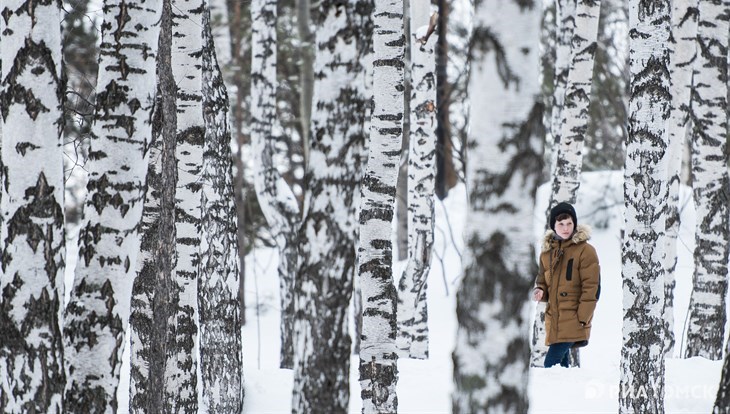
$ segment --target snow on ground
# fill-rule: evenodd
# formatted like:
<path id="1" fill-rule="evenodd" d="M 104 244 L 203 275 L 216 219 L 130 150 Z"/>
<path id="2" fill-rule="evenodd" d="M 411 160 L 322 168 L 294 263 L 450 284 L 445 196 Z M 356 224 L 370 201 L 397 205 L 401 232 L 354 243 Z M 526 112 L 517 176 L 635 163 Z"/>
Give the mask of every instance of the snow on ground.
<path id="1" fill-rule="evenodd" d="M 582 367 L 578 369 L 550 368 L 531 368 L 529 388 L 532 413 L 617 413 L 622 317 L 622 297 L 620 235 L 622 224 L 622 176 L 620 172 L 584 173 L 577 208 L 579 223 L 592 225 L 594 229 L 592 244 L 597 248 L 602 268 L 602 293 L 597 307 L 589 346 L 581 350 Z M 429 327 L 431 334 L 429 361 L 399 359 L 399 413 L 449 413 L 451 409 L 450 396 L 453 388 L 451 354 L 456 333 L 455 296 L 461 271 L 460 257 L 466 207 L 464 186 L 453 189 L 444 203 L 437 202 L 434 261 L 428 284 Z M 245 413 L 291 413 L 292 370 L 278 369 L 279 335 L 278 283 L 276 269 L 277 254 L 274 249 L 257 249 L 247 257 L 246 297 L 248 322 L 242 331 L 244 351 Z M 708 413 L 713 405 L 723 361 L 709 361 L 702 358 L 677 359 L 689 301 L 693 268 L 694 230 L 694 212 L 690 192 L 684 188 L 681 195 L 683 208 L 678 252 L 677 285 L 675 296 L 675 332 L 678 342 L 674 357 L 666 361 L 666 394 L 665 405 L 667 413 Z M 545 185 L 540 188 L 535 216 L 535 240 L 542 236 L 548 189 Z M 351 414 L 360 412 L 359 386 L 357 370 L 358 357 L 351 358 Z M 119 412 L 127 412 L 129 371 L 126 351 L 119 394 Z M 68 243 L 67 289 L 70 289 L 78 250 L 74 239 Z M 402 262 L 397 264 L 396 275 L 400 276 Z"/>
<path id="2" fill-rule="evenodd" d="M 579 223 L 592 225 L 594 229 L 592 241 L 598 252 L 602 271 L 602 293 L 597 308 L 589 346 L 581 350 L 582 367 L 578 369 L 552 368 L 531 368 L 529 389 L 532 413 L 615 413 L 618 409 L 620 352 L 622 341 L 622 296 L 620 234 L 623 222 L 622 176 L 620 172 L 584 173 L 577 208 Z M 399 359 L 399 413 L 447 413 L 451 411 L 450 395 L 453 389 L 451 356 L 456 332 L 455 295 L 461 270 L 459 253 L 464 245 L 461 238 L 466 212 L 465 191 L 463 185 L 451 191 L 449 198 L 437 204 L 437 228 L 433 268 L 429 277 L 428 297 L 431 359 L 425 361 Z M 243 329 L 244 347 L 244 371 L 246 386 L 245 413 L 290 413 L 291 403 L 292 371 L 277 369 L 279 350 L 278 336 L 279 318 L 275 251 L 259 249 L 249 257 L 247 281 L 248 325 Z M 666 413 L 708 413 L 713 405 L 722 366 L 722 361 L 709 361 L 702 358 L 672 359 L 666 361 Z M 690 192 L 682 188 L 682 224 L 678 251 L 679 255 L 677 285 L 675 296 L 675 331 L 678 341 L 675 356 L 679 355 L 679 349 L 689 298 L 693 268 L 692 257 L 694 246 L 694 213 Z M 543 185 L 539 190 L 535 221 L 535 243 L 543 233 L 548 187 Z M 357 379 L 357 356 L 352 356 L 350 413 L 360 413 L 359 386 Z M 262 308 L 257 319 L 255 308 L 256 302 Z"/>

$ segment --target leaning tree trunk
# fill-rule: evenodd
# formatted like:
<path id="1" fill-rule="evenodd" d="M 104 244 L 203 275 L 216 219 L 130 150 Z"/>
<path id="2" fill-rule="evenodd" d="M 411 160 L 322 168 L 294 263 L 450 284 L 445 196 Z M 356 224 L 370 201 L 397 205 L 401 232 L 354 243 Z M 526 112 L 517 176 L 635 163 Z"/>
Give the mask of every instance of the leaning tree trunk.
<path id="1" fill-rule="evenodd" d="M 202 170 L 201 217 L 202 236 L 200 254 L 200 275 L 198 283 L 200 318 L 200 367 L 202 382 L 202 407 L 207 413 L 236 414 L 241 412 L 243 401 L 242 350 L 239 319 L 241 310 L 237 297 L 238 285 L 238 256 L 237 219 L 234 199 L 231 142 L 231 135 L 228 126 L 229 101 L 221 72 L 215 57 L 209 12 L 206 6 L 202 19 L 203 31 L 202 77 L 203 109 L 205 125 L 205 139 Z"/>
<path id="2" fill-rule="evenodd" d="M 252 25 L 251 123 L 250 127 L 254 162 L 254 185 L 259 203 L 279 252 L 278 272 L 279 276 L 281 317 L 280 328 L 280 368 L 293 368 L 293 300 L 294 278 L 298 256 L 296 229 L 300 215 L 298 203 L 294 194 L 278 170 L 274 160 L 276 140 L 274 128 L 276 122 L 277 62 L 277 40 L 276 36 L 277 0 L 253 0 L 251 5 Z"/>
<path id="3" fill-rule="evenodd" d="M 625 231 L 622 253 L 623 301 L 624 315 L 619 406 L 619 413 L 636 413 L 641 412 L 664 413 L 664 337 L 663 318 L 664 296 L 664 244 L 666 217 L 664 206 L 667 201 L 667 122 L 669 118 L 671 101 L 669 71 L 670 3 L 663 0 L 631 0 L 629 4 L 629 42 L 630 72 L 629 128 L 626 146 L 626 159 L 624 175 Z"/>
<path id="4" fill-rule="evenodd" d="M 395 211 L 395 196 L 403 134 L 404 100 L 404 49 L 405 39 L 402 0 L 375 0 L 373 42 L 374 47 L 373 62 L 373 107 L 367 166 L 364 174 L 360 208 L 360 239 L 358 247 L 358 271 L 362 300 L 362 331 L 360 349 L 359 375 L 363 413 L 392 413 L 397 411 L 397 401 L 396 386 L 398 377 L 396 344 L 397 328 L 397 292 L 394 284 L 392 263 L 393 253 L 391 224 Z"/>
<path id="5" fill-rule="evenodd" d="M 677 242 L 680 222 L 679 199 L 680 176 L 683 147 L 686 134 L 686 126 L 690 97 L 692 74 L 692 64 L 695 59 L 698 12 L 698 0 L 674 0 L 672 4 L 672 33 L 673 43 L 671 59 L 670 75 L 672 83 L 671 91 L 672 101 L 669 124 L 668 168 L 668 192 L 665 258 L 665 301 L 664 305 L 665 355 L 672 356 L 675 342 L 674 331 L 674 307 L 673 303 L 677 260 Z"/>
<path id="6" fill-rule="evenodd" d="M 399 356 L 420 359 L 428 358 L 428 318 L 426 297 L 427 281 L 431 263 L 431 253 L 433 245 L 434 221 L 435 158 L 436 144 L 435 128 L 436 122 L 435 46 L 437 35 L 433 34 L 437 16 L 430 13 L 430 2 L 426 0 L 412 0 L 410 6 L 411 42 L 411 75 L 412 79 L 408 168 L 408 262 L 398 285 L 398 336 L 396 342 Z"/>
<path id="7" fill-rule="evenodd" d="M 472 62 L 470 85 L 472 100 L 472 113 L 480 115 L 472 118 L 467 169 L 467 186 L 469 193 L 468 221 L 470 225 L 465 236 L 467 251 L 462 282 L 457 297 L 457 315 L 458 325 L 456 347 L 453 354 L 455 390 L 452 399 L 453 413 L 487 412 L 527 412 L 529 407 L 527 391 L 529 364 L 529 305 L 527 296 L 537 271 L 534 259 L 532 222 L 536 189 L 541 175 L 543 131 L 542 121 L 543 113 L 538 79 L 541 6 L 536 2 L 489 0 L 481 3 L 477 9 L 474 45 L 475 55 Z M 500 346 L 494 346 L 494 338 L 499 338 Z M 510 223 L 508 232 L 503 223 Z M 485 90 L 484 85 L 493 85 Z"/>
<path id="8" fill-rule="evenodd" d="M 700 0 L 697 40 L 697 53 L 694 69 L 691 99 L 692 141 L 692 181 L 697 221 L 695 232 L 695 269 L 689 309 L 686 346 L 684 357 L 701 356 L 711 360 L 720 360 L 723 356 L 726 309 L 725 299 L 728 286 L 728 257 L 730 249 L 730 206 L 728 202 L 728 191 L 730 184 L 728 179 L 727 128 L 727 70 L 728 22 L 730 15 L 729 3 L 709 0 Z"/>
<path id="9" fill-rule="evenodd" d="M 151 134 L 150 115 L 155 92 L 155 55 L 162 2 L 158 0 L 144 2 L 109 0 L 104 2 L 104 18 L 96 102 L 87 169 L 89 173 L 88 193 L 79 238 L 79 259 L 71 298 L 66 310 L 66 324 L 64 329 L 65 349 L 68 377 L 65 394 L 66 411 L 70 413 L 111 413 L 115 411 L 122 352 L 130 309 L 131 294 L 140 242 L 138 231 L 141 220 L 148 160 L 147 147 Z"/>
<path id="10" fill-rule="evenodd" d="M 311 142 L 305 180 L 309 186 L 305 194 L 303 221 L 299 234 L 301 254 L 295 290 L 294 382 L 292 411 L 300 413 L 316 412 L 347 413 L 349 402 L 349 381 L 350 339 L 348 332 L 348 308 L 352 293 L 355 264 L 356 220 L 365 138 L 366 113 L 370 101 L 366 94 L 363 58 L 369 51 L 371 3 L 367 0 L 353 0 L 346 2 L 321 1 L 315 20 L 316 50 Z"/>
<path id="11" fill-rule="evenodd" d="M 0 188 L 0 211 L 3 217 L 0 221 L 0 327 L 0 411 L 4 413 L 63 413 L 63 388 L 65 383 L 63 339 L 61 332 L 64 291 L 65 243 L 63 200 L 64 188 L 62 141 L 65 83 L 62 72 L 60 1 L 50 1 L 29 7 L 26 1 L 4 1 L 3 17 L 0 21 L 0 54 L 6 62 L 0 73 L 0 127 L 5 133 L 0 135 L 3 178 Z"/>
<path id="12" fill-rule="evenodd" d="M 170 397 L 165 389 L 169 321 L 171 309 L 176 304 L 169 299 L 175 263 L 175 194 L 177 175 L 177 164 L 175 160 L 176 136 L 176 86 L 171 67 L 172 21 L 171 0 L 163 0 L 163 5 L 157 59 L 157 108 L 153 120 L 152 141 L 149 147 L 149 164 L 141 229 L 142 234 L 138 264 L 139 272 L 133 284 L 130 320 L 130 373 L 129 408 L 131 413 L 165 412 Z"/>

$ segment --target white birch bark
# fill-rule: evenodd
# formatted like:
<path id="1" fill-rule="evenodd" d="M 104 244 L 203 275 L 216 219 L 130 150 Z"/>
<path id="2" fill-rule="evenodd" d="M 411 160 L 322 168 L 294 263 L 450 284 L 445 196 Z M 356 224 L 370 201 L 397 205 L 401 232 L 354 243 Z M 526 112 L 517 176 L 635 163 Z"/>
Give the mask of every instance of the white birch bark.
<path id="1" fill-rule="evenodd" d="M 728 286 L 728 257 L 730 250 L 730 208 L 727 197 L 730 182 L 728 178 L 727 131 L 727 72 L 728 20 L 730 16 L 730 4 L 726 1 L 700 0 L 697 40 L 697 53 L 693 73 L 693 84 L 691 96 L 692 138 L 692 181 L 697 221 L 695 232 L 695 269 L 689 309 L 685 357 L 701 356 L 711 360 L 722 360 L 724 345 L 724 330 L 726 319 L 726 306 L 725 299 Z"/>
<path id="2" fill-rule="evenodd" d="M 62 142 L 63 122 L 62 109 L 66 84 L 62 76 L 61 31 L 61 6 L 59 0 L 37 4 L 21 0 L 3 1 L 3 17 L 0 21 L 0 58 L 5 64 L 0 71 L 0 129 L 6 132 L 0 136 L 3 176 L 0 192 L 0 293 L 0 331 L 0 413 L 63 413 L 63 394 L 65 379 L 63 360 L 62 315 L 64 293 L 65 241 L 63 201 L 64 184 Z"/>
<path id="3" fill-rule="evenodd" d="M 590 102 L 593 73 L 595 51 L 597 47 L 597 35 L 600 6 L 600 0 L 577 0 L 575 11 L 575 26 L 571 40 L 569 71 L 565 88 L 565 94 L 560 116 L 561 120 L 559 140 L 552 179 L 551 199 L 549 205 L 553 206 L 559 202 L 575 203 L 579 186 L 585 136 L 588 126 L 588 110 Z"/>
<path id="4" fill-rule="evenodd" d="M 155 54 L 158 37 L 161 5 L 161 0 L 131 1 L 106 0 L 103 7 L 104 15 L 97 93 L 97 106 L 94 117 L 87 169 L 89 173 L 88 192 L 79 239 L 79 257 L 71 299 L 66 308 L 64 335 L 68 376 L 65 394 L 66 411 L 70 413 L 114 413 L 125 333 L 130 312 L 131 293 L 140 241 L 138 232 L 142 211 L 148 159 L 146 151 L 151 134 L 150 116 L 155 90 Z"/>
<path id="5" fill-rule="evenodd" d="M 412 78 L 408 170 L 408 262 L 398 284 L 398 335 L 396 343 L 400 357 L 423 359 L 428 358 L 428 318 L 426 297 L 427 281 L 431 263 L 431 252 L 433 244 L 434 220 L 435 157 L 436 145 L 436 85 L 434 48 L 438 36 L 431 31 L 435 29 L 436 15 L 431 13 L 430 1 L 426 0 L 412 0 L 410 5 L 411 73 Z"/>
<path id="6" fill-rule="evenodd" d="M 551 179 L 556 176 L 564 115 L 563 111 L 565 102 L 566 88 L 571 66 L 571 47 L 575 25 L 576 0 L 556 0 L 556 19 L 557 23 L 554 71 L 554 85 L 550 123 L 549 126 L 551 138 L 550 157 L 550 175 Z M 537 302 L 531 344 L 531 367 L 544 367 L 544 359 L 548 349 L 545 343 L 546 332 L 545 327 L 545 312 L 546 306 L 545 302 Z M 545 217 L 549 217 L 550 204 L 549 202 Z"/>
<path id="7" fill-rule="evenodd" d="M 251 125 L 251 136 L 254 159 L 254 184 L 259 204 L 268 224 L 279 251 L 278 272 L 279 276 L 281 317 L 280 330 L 281 345 L 280 358 L 280 368 L 293 368 L 292 334 L 293 330 L 293 299 L 294 277 L 298 255 L 295 227 L 298 225 L 299 209 L 295 196 L 275 165 L 276 139 L 274 128 L 276 122 L 277 60 L 277 39 L 276 35 L 277 7 L 277 0 L 253 0 L 251 5 L 252 25 Z"/>
<path id="8" fill-rule="evenodd" d="M 468 151 L 467 178 L 469 205 L 467 213 L 470 226 L 465 235 L 466 251 L 462 283 L 457 296 L 457 314 L 458 326 L 455 349 L 453 354 L 455 387 L 452 402 L 453 412 L 527 412 L 529 407 L 527 388 L 529 368 L 529 343 L 528 338 L 530 305 L 526 297 L 536 273 L 531 222 L 534 212 L 535 193 L 540 177 L 542 161 L 542 124 L 543 110 L 538 79 L 541 6 L 536 2 L 489 0 L 480 3 L 476 11 L 475 38 L 470 83 L 472 112 L 480 115 L 472 117 Z"/>
<path id="9" fill-rule="evenodd" d="M 670 3 L 664 0 L 630 0 L 629 5 L 629 42 L 630 74 L 629 126 L 624 177 L 625 223 L 626 234 L 623 241 L 622 262 L 624 322 L 620 372 L 619 412 L 627 414 L 641 412 L 664 413 L 664 345 L 663 318 L 664 296 L 664 260 L 667 190 L 668 124 L 671 101 L 669 70 Z"/>
<path id="10" fill-rule="evenodd" d="M 391 224 L 395 211 L 395 196 L 402 142 L 404 109 L 404 49 L 405 41 L 403 0 L 375 0 L 373 42 L 373 107 L 367 164 L 364 175 L 360 204 L 360 238 L 358 248 L 358 275 L 360 282 L 362 301 L 362 327 L 359 368 L 363 413 L 397 413 L 397 399 L 396 386 L 398 377 L 396 344 L 397 328 L 397 292 L 394 284 L 392 263 L 393 253 Z"/>
<path id="11" fill-rule="evenodd" d="M 198 270 L 199 262 L 201 206 L 201 175 L 204 135 L 204 124 L 202 106 L 202 24 L 203 0 L 173 0 L 173 33 L 171 62 L 173 73 L 177 87 L 177 136 L 176 157 L 178 164 L 178 176 L 176 192 L 176 204 L 177 262 L 171 290 L 171 303 L 177 303 L 170 320 L 172 332 L 168 345 L 167 380 L 165 384 L 168 394 L 176 397 L 171 400 L 171 411 L 176 412 L 197 412 L 198 406 L 197 390 L 198 318 Z"/>
<path id="12" fill-rule="evenodd" d="M 673 301 L 675 284 L 675 272 L 677 261 L 677 243 L 680 221 L 679 200 L 680 172 L 682 163 L 683 143 L 686 137 L 686 128 L 692 79 L 692 66 L 695 58 L 698 17 L 698 0 L 673 0 L 672 5 L 672 42 L 670 74 L 672 82 L 671 90 L 672 100 L 669 123 L 668 170 L 668 192 L 665 257 L 665 302 L 664 306 L 665 354 L 671 357 L 674 351 L 674 308 Z"/>
<path id="13" fill-rule="evenodd" d="M 176 83 L 172 73 L 171 60 L 172 32 L 172 9 L 171 0 L 163 0 L 157 56 L 157 101 L 152 123 L 152 141 L 149 147 L 149 161 L 142 221 L 140 251 L 137 264 L 138 272 L 133 284 L 130 320 L 130 372 L 129 409 L 131 413 L 165 413 L 169 406 L 168 401 L 177 395 L 169 395 L 165 386 L 167 381 L 168 341 L 174 330 L 170 329 L 170 313 L 177 305 L 170 294 L 176 260 L 175 201 L 177 174 L 177 164 L 175 157 L 177 124 L 176 103 L 177 98 Z"/>
<path id="14" fill-rule="evenodd" d="M 317 412 L 346 413 L 349 405 L 350 339 L 348 332 L 348 308 L 352 294 L 357 234 L 357 207 L 359 203 L 361 174 L 370 100 L 367 95 L 365 69 L 370 48 L 372 2 L 368 0 L 351 0 L 345 3 L 326 0 L 319 4 L 314 23 L 316 50 L 310 154 L 305 176 L 308 187 L 305 194 L 303 218 L 299 236 L 301 253 L 295 291 L 294 385 L 292 411 L 302 413 Z"/>
<path id="15" fill-rule="evenodd" d="M 239 317 L 241 310 L 237 297 L 239 285 L 237 219 L 233 187 L 231 136 L 228 124 L 229 102 L 221 72 L 215 57 L 209 15 L 206 8 L 203 18 L 203 34 L 204 46 L 202 60 L 203 82 L 202 86 L 205 127 L 205 138 L 202 177 L 202 231 L 199 288 L 200 332 L 200 366 L 202 381 L 202 412 L 233 414 L 241 413 L 243 401 L 242 352 Z"/>

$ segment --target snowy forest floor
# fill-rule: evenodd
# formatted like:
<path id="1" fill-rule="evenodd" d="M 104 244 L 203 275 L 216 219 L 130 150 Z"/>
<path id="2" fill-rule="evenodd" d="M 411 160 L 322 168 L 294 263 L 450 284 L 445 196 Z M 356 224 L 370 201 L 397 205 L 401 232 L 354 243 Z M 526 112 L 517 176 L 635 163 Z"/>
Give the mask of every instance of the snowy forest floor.
<path id="1" fill-rule="evenodd" d="M 602 290 L 594 318 L 590 344 L 581 350 L 581 368 L 531 368 L 529 389 L 531 413 L 615 413 L 618 409 L 620 355 L 622 342 L 622 293 L 620 232 L 623 225 L 622 172 L 595 172 L 584 173 L 576 207 L 579 223 L 593 226 L 592 244 L 597 248 L 601 264 Z M 428 282 L 428 298 L 431 359 L 423 361 L 402 359 L 398 361 L 399 373 L 398 392 L 400 413 L 447 413 L 451 412 L 452 372 L 451 355 L 457 328 L 455 303 L 461 270 L 460 256 L 463 252 L 462 232 L 467 211 L 464 185 L 453 188 L 445 201 L 437 203 L 434 260 Z M 275 249 L 256 249 L 247 257 L 246 278 L 247 324 L 243 330 L 245 398 L 244 413 L 291 413 L 292 370 L 279 370 L 279 299 Z M 707 413 L 712 410 L 723 361 L 709 361 L 703 358 L 678 359 L 692 284 L 694 239 L 694 211 L 690 192 L 683 187 L 680 195 L 681 225 L 678 247 L 677 284 L 675 294 L 675 334 L 677 341 L 674 357 L 666 361 L 665 407 L 667 413 Z M 542 237 L 549 187 L 543 184 L 538 191 L 538 203 L 535 213 L 535 241 Z M 358 356 L 352 355 L 350 413 L 360 413 L 360 388 L 357 376 Z M 128 412 L 128 357 L 126 353 L 119 392 L 119 412 Z M 70 276 L 76 261 L 77 248 L 74 241 L 68 241 L 67 292 L 71 286 Z M 398 262 L 395 273 L 399 279 L 404 262 Z"/>

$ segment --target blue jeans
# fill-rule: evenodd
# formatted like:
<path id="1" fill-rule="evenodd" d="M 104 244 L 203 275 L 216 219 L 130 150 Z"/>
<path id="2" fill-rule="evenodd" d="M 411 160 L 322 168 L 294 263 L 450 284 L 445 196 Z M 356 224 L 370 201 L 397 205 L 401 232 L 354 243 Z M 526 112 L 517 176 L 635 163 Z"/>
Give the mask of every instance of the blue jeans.
<path id="1" fill-rule="evenodd" d="M 564 367 L 569 367 L 569 357 L 570 351 L 574 343 L 572 342 L 565 342 L 563 343 L 555 343 L 550 345 L 545 358 L 544 365 L 545 368 L 549 368 L 555 365 L 559 364 Z"/>

